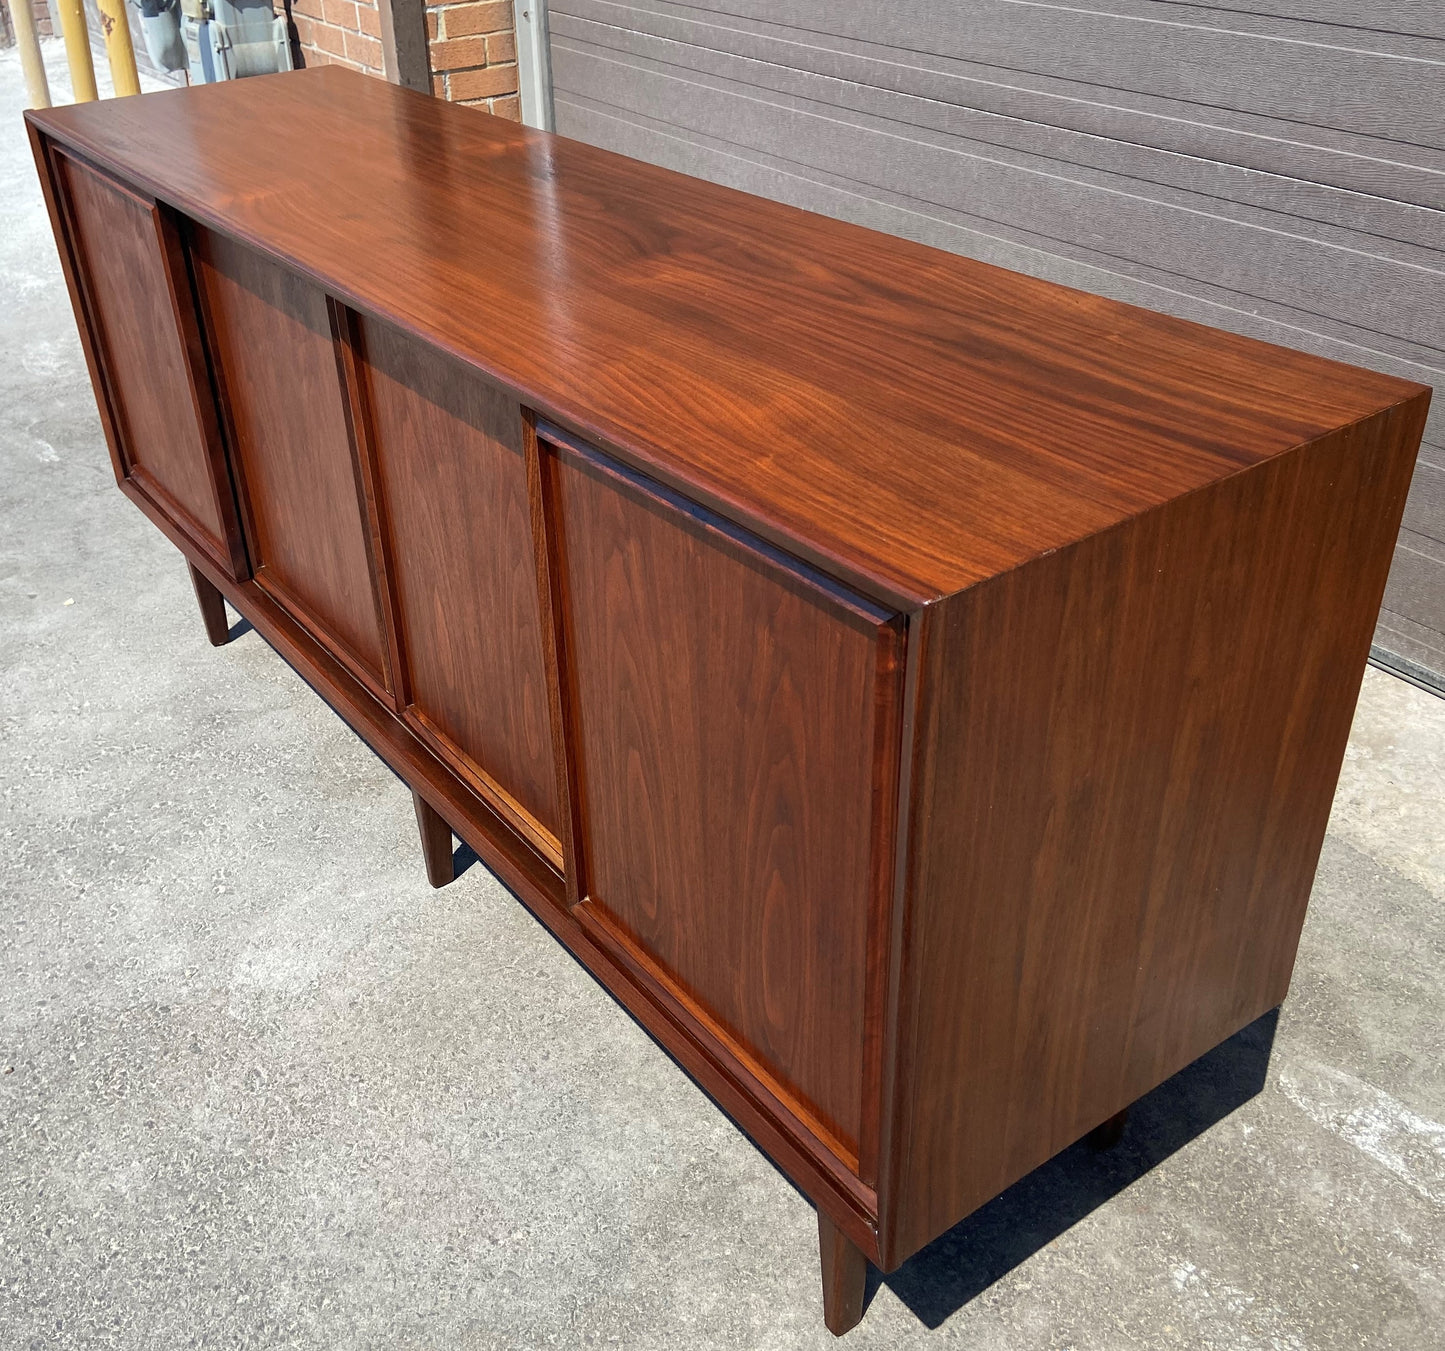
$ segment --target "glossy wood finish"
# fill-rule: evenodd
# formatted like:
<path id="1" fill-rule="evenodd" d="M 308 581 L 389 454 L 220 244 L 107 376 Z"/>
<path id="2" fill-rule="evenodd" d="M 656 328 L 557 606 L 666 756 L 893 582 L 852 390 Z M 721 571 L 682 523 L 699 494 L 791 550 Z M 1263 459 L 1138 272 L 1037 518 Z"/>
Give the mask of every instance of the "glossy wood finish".
<path id="1" fill-rule="evenodd" d="M 818 1215 L 820 1257 L 825 1325 L 835 1336 L 841 1336 L 852 1330 L 863 1318 L 869 1262 L 821 1210 Z"/>
<path id="2" fill-rule="evenodd" d="M 366 313 L 390 315 L 419 336 L 478 365 L 530 407 L 890 605 L 925 604 L 1374 412 L 1418 386 L 1052 285 L 768 201 L 494 118 L 460 117 L 443 102 L 328 66 L 264 82 L 236 81 L 172 95 L 37 112 L 32 121 L 58 139 L 77 143 L 194 218 L 265 245 Z"/>
<path id="3" fill-rule="evenodd" d="M 402 674 L 402 705 L 420 732 L 560 868 L 559 812 L 544 670 L 520 409 L 516 400 L 460 364 L 442 360 L 389 325 L 362 320 L 358 332 L 385 547 L 396 595 Z"/>
<path id="4" fill-rule="evenodd" d="M 364 509 L 338 368 L 337 337 L 324 291 L 215 231 L 196 230 L 190 243 L 205 327 L 228 435 L 256 581 L 378 690 L 388 685 Z"/>
<path id="5" fill-rule="evenodd" d="M 873 910 L 884 903 L 892 865 L 891 840 L 874 838 L 874 819 L 891 819 L 899 724 L 898 621 L 890 615 L 593 454 L 544 443 L 543 490 L 556 535 L 560 604 L 557 620 L 583 826 L 572 869 L 583 900 L 606 930 L 617 930 L 740 1059 L 785 1097 L 856 1173 L 862 1132 L 866 949 Z"/>
<path id="6" fill-rule="evenodd" d="M 413 792 L 413 804 L 422 846 L 423 857 L 429 884 L 436 889 L 452 883 L 455 876 L 451 829 L 443 817 L 431 807 L 420 793 Z"/>
<path id="7" fill-rule="evenodd" d="M 687 5 L 547 0 L 556 127 L 563 135 L 957 252 L 986 252 L 994 263 L 1428 384 L 1445 382 L 1445 124 L 1440 115 L 1445 9 L 1439 0 L 1393 0 L 1357 19 L 1340 0 L 1236 0 L 1183 13 L 1143 3 L 1074 6 L 994 0 L 911 0 L 905 7 L 816 0 L 688 0 Z M 1445 409 L 1427 428 L 1375 639 L 1377 659 L 1423 665 L 1413 673 L 1445 695 Z"/>
<path id="8" fill-rule="evenodd" d="M 914 770 L 914 860 L 909 880 L 900 1059 L 909 1066 L 895 1129 L 910 1145 L 896 1155 L 887 1261 L 899 1261 L 1046 1159 L 1284 999 L 1425 413 L 1418 398 L 955 598 L 934 612 L 925 641 Z"/>
<path id="9" fill-rule="evenodd" d="M 229 639 L 229 624 L 223 594 L 193 565 L 189 565 L 189 574 L 208 638 L 212 646 L 224 646 Z"/>
<path id="10" fill-rule="evenodd" d="M 104 414 L 142 378 L 102 337 L 88 297 L 124 284 L 174 325 L 181 375 L 135 396 L 201 428 L 195 444 L 222 506 L 234 482 L 244 510 L 215 537 L 116 455 L 124 491 L 412 787 L 433 880 L 448 870 L 454 829 L 819 1206 L 831 1326 L 857 1317 L 868 1260 L 886 1269 L 1283 997 L 1428 396 L 1419 387 L 1198 329 L 821 220 L 331 71 L 305 73 L 30 115 L 31 133 Z M 101 257 L 71 245 L 75 210 L 119 209 L 60 162 L 67 153 L 103 162 L 126 180 L 132 234 L 156 197 L 160 266 L 103 281 Z"/>
<path id="11" fill-rule="evenodd" d="M 210 442 L 215 425 L 209 401 L 197 404 L 193 361 L 198 354 L 187 348 L 194 324 L 178 327 L 176 286 L 184 287 L 183 309 L 190 311 L 189 284 L 182 261 L 176 278 L 175 227 L 154 203 L 68 154 L 57 152 L 53 158 L 56 183 L 65 203 L 66 238 L 59 240 L 72 270 L 84 279 L 77 300 L 118 479 L 130 479 L 168 510 L 207 551 L 236 571 L 229 542 L 236 536 L 228 482 L 213 460 Z"/>

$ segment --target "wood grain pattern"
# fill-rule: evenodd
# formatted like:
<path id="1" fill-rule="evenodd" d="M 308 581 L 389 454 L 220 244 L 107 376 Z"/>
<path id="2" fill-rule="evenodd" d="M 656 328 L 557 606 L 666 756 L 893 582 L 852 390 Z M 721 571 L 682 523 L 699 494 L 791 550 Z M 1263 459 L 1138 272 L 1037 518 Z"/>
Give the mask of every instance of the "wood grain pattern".
<path id="1" fill-rule="evenodd" d="M 818 1215 L 818 1223 L 825 1326 L 836 1336 L 843 1336 L 861 1321 L 864 1310 L 868 1265 L 866 1258 L 821 1210 Z"/>
<path id="2" fill-rule="evenodd" d="M 119 474 L 133 477 L 171 511 L 200 542 L 235 569 L 227 541 L 233 528 L 223 507 L 229 506 L 229 485 L 218 491 L 204 424 L 199 420 L 191 367 L 176 320 L 165 244 L 167 231 L 154 204 L 62 153 L 53 157 L 55 177 L 82 281 L 79 320 L 91 329 L 106 376 L 97 390 L 97 400 L 104 405 Z"/>
<path id="3" fill-rule="evenodd" d="M 882 1262 L 889 1269 L 968 1212 L 1284 999 L 1425 411 L 1419 399 L 958 597 L 936 611 L 923 672 L 912 827 L 914 836 L 901 1060 L 907 1065 Z"/>
<path id="4" fill-rule="evenodd" d="M 855 1170 L 861 1137 L 867 940 L 880 883 L 891 869 L 891 839 L 881 841 L 887 862 L 875 861 L 874 816 L 887 810 L 896 762 L 875 775 L 879 719 L 897 719 L 897 706 L 879 708 L 879 675 L 895 665 L 897 632 L 887 615 L 832 588 L 593 458 L 549 447 L 543 466 L 558 539 L 563 640 L 583 827 L 579 867 L 587 905 L 599 910 L 750 1058 L 799 1098 Z"/>
<path id="5" fill-rule="evenodd" d="M 873 1259 L 878 1253 L 871 1191 L 849 1184 L 834 1165 L 785 1122 L 786 1109 L 735 1064 L 719 1058 L 713 1045 L 700 1042 L 647 980 L 641 978 L 595 942 L 569 905 L 558 873 L 381 700 L 254 581 L 236 582 L 198 554 L 195 545 L 155 503 L 128 481 L 120 486 L 136 505 L 288 662 L 402 779 L 445 809 L 445 817 L 484 863 L 640 1022 L 807 1195 L 827 1208 L 838 1228 Z"/>
<path id="6" fill-rule="evenodd" d="M 188 571 L 210 645 L 218 647 L 225 645 L 229 639 L 229 625 L 223 596 L 194 565 L 190 565 Z"/>
<path id="7" fill-rule="evenodd" d="M 234 578 L 250 576 L 250 561 L 247 554 L 208 353 L 201 328 L 194 276 L 183 235 L 187 223 L 170 208 L 156 204 L 154 218 L 174 330 L 180 338 L 192 414 L 199 429 L 205 453 L 207 475 L 222 531 L 223 563 Z"/>
<path id="8" fill-rule="evenodd" d="M 395 712 L 406 708 L 405 674 L 401 648 L 402 620 L 395 583 L 393 562 L 387 544 L 387 534 L 371 419 L 365 395 L 365 376 L 360 352 L 359 316 L 328 295 L 326 305 L 342 396 L 344 418 L 351 449 L 364 529 L 365 552 L 377 603 L 377 616 L 383 639 L 381 651 L 385 692 Z"/>
<path id="9" fill-rule="evenodd" d="M 1445 83 L 1445 47 L 1419 35 L 1445 36 L 1445 5 L 1421 0 L 1372 8 L 1364 44 L 1343 0 L 1231 0 L 1226 7 L 1250 12 L 1244 26 L 1198 7 L 1178 26 L 1151 0 L 1092 7 L 916 0 L 905 15 L 897 7 L 715 0 L 619 5 L 610 0 L 552 0 L 548 7 L 557 131 L 662 166 L 1089 291 L 1439 387 L 1445 372 L 1445 123 L 1394 78 L 1407 69 L 1437 85 Z M 1430 491 L 1429 455 L 1445 457 L 1445 404 L 1429 424 L 1375 646 L 1434 670 L 1433 685 L 1445 693 L 1445 500 Z M 1264 97 L 1268 115 L 1240 104 L 1283 76 L 1290 87 Z M 1008 79 L 1000 81 L 989 47 L 1010 52 Z M 1159 61 L 1160 42 L 1187 53 L 1182 61 Z M 1362 111 L 1380 120 L 1371 136 L 1356 122 Z"/>
<path id="10" fill-rule="evenodd" d="M 1414 386 L 1064 289 L 489 118 L 457 118 L 442 102 L 331 67 L 270 80 L 264 100 L 238 82 L 114 106 L 88 105 L 30 114 L 50 134 L 75 141 L 193 216 L 264 245 L 347 301 L 475 364 L 543 415 L 897 609 L 930 602 L 1395 403 Z"/>
<path id="11" fill-rule="evenodd" d="M 398 604 L 405 705 L 425 734 L 561 867 L 558 811 L 519 405 L 472 371 L 416 344 L 389 325 L 361 320 L 358 336 L 385 545 Z"/>
<path id="12" fill-rule="evenodd" d="M 207 340 L 215 367 L 256 579 L 308 626 L 313 628 L 379 690 L 385 687 L 383 638 L 367 541 L 368 536 L 330 310 L 324 293 L 235 241 L 210 230 L 196 230 L 191 247 Z"/>
<path id="13" fill-rule="evenodd" d="M 435 877 L 447 822 L 819 1205 L 830 1326 L 861 1310 L 867 1259 L 886 1269 L 1283 997 L 1428 396 L 1422 388 L 1170 322 L 781 209 L 338 74 L 308 73 L 30 117 L 59 239 L 69 239 L 52 135 L 104 163 L 193 222 L 159 241 L 162 265 L 128 280 L 177 333 L 181 377 L 143 394 L 168 414 L 204 416 L 192 327 L 222 408 L 221 469 L 239 485 L 249 580 L 173 501 L 124 475 L 124 491 L 411 786 Z M 103 411 L 142 376 L 87 335 Z M 62 244 L 84 333 L 100 258 Z M 189 239 L 201 322 L 189 311 L 172 243 Z M 167 97 L 168 156 L 147 107 Z"/>
<path id="14" fill-rule="evenodd" d="M 420 793 L 413 792 L 413 803 L 428 881 L 433 888 L 441 888 L 454 880 L 455 875 L 451 828 L 442 816 L 430 806 Z"/>
<path id="15" fill-rule="evenodd" d="M 547 689 L 549 723 L 553 753 L 554 784 L 560 815 L 560 842 L 563 852 L 567 905 L 575 909 L 586 892 L 581 875 L 580 843 L 583 838 L 578 760 L 572 751 L 575 714 L 570 688 L 576 684 L 567 671 L 568 650 L 561 622 L 563 612 L 558 531 L 554 511 L 549 507 L 547 486 L 535 412 L 523 409 L 523 445 L 526 469 L 533 551 L 542 635 L 542 647 Z M 546 453 L 549 458 L 555 454 L 556 435 Z"/>

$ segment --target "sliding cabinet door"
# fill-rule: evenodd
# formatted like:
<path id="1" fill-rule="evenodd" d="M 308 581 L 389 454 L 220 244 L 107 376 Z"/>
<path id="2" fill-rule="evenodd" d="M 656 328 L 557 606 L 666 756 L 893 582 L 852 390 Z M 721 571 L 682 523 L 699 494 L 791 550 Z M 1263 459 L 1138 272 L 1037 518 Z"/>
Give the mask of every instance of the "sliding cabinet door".
<path id="1" fill-rule="evenodd" d="M 665 991 L 714 1054 L 774 1095 L 843 1166 L 870 1181 L 877 1063 L 867 1028 L 880 1011 L 868 960 L 890 888 L 899 737 L 901 621 L 745 533 L 592 452 L 542 441 L 539 460 L 556 579 L 554 608 L 576 803 L 576 912 L 598 941 Z"/>
<path id="2" fill-rule="evenodd" d="M 338 325 L 340 313 L 320 288 L 247 247 L 218 234 L 197 227 L 191 246 L 210 350 L 225 413 L 255 580 L 365 683 L 380 693 L 391 685 L 359 466 L 354 452 Z"/>
<path id="3" fill-rule="evenodd" d="M 244 575 L 245 564 L 196 323 L 190 283 L 174 222 L 150 200 L 56 148 L 48 154 L 77 282 L 80 327 L 89 339 L 97 397 L 107 426 L 118 477 L 143 493 L 180 531 L 232 575 Z"/>
<path id="4" fill-rule="evenodd" d="M 520 408 L 516 400 L 478 374 L 382 323 L 357 320 L 357 355 L 387 568 L 395 594 L 402 715 L 456 771 L 557 868 L 562 866 L 556 772 L 550 728 Z"/>

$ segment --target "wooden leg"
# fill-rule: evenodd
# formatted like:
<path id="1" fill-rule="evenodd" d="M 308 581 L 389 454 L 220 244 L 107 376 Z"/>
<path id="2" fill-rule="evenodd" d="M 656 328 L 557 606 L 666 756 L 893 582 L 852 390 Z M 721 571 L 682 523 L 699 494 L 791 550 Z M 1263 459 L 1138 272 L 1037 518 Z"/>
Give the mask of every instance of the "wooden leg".
<path id="1" fill-rule="evenodd" d="M 414 792 L 413 799 L 428 879 L 433 888 L 443 887 L 454 880 L 452 832 L 448 824 L 420 795 Z"/>
<path id="2" fill-rule="evenodd" d="M 858 1324 L 863 1316 L 868 1266 L 867 1258 L 834 1224 L 820 1209 L 818 1217 L 825 1325 L 836 1336 L 842 1336 Z"/>
<path id="3" fill-rule="evenodd" d="M 195 566 L 188 563 L 188 569 L 210 643 L 214 646 L 224 645 L 229 639 L 229 625 L 223 595 Z"/>
<path id="4" fill-rule="evenodd" d="M 1120 1142 L 1128 1119 L 1129 1109 L 1125 1108 L 1089 1133 L 1085 1138 L 1091 1148 L 1101 1151 L 1111 1149 Z"/>

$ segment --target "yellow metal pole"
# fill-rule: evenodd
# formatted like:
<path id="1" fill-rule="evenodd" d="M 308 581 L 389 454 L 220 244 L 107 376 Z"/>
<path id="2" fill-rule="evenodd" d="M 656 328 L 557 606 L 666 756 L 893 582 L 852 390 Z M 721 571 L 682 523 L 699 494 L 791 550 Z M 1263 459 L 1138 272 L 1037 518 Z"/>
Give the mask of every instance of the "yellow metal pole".
<path id="1" fill-rule="evenodd" d="M 100 15 L 115 96 L 137 95 L 141 92 L 139 82 L 130 29 L 126 13 L 125 0 L 98 0 Z"/>
<path id="2" fill-rule="evenodd" d="M 83 0 L 58 0 L 58 7 L 70 71 L 75 103 L 93 101 L 99 98 L 89 44 Z"/>
<path id="3" fill-rule="evenodd" d="M 11 11 L 27 92 L 28 107 L 33 108 L 49 108 L 51 104 L 48 82 L 34 21 L 33 0 L 11 0 Z"/>

